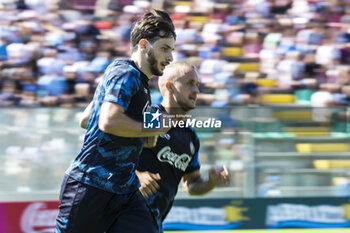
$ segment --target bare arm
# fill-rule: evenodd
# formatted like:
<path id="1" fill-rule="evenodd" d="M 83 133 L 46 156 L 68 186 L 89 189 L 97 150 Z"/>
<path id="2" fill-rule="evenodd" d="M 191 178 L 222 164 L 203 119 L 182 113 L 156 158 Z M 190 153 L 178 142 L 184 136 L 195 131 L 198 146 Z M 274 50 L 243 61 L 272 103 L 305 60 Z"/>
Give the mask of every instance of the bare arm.
<path id="1" fill-rule="evenodd" d="M 99 127 L 103 132 L 112 134 L 117 136 L 124 137 L 155 137 L 153 140 L 147 141 L 146 146 L 151 147 L 155 145 L 156 140 L 156 136 L 166 133 L 170 128 L 160 129 L 152 129 L 142 130 L 142 123 L 136 121 L 125 115 L 125 111 L 123 107 L 117 104 L 110 102 L 104 102 L 101 107 L 100 117 L 98 124 Z M 92 101 L 86 108 L 82 114 L 79 123 L 82 128 L 86 129 L 88 124 L 91 112 Z"/>
<path id="2" fill-rule="evenodd" d="M 230 182 L 230 176 L 225 166 L 223 169 L 219 171 L 218 171 L 214 168 L 211 169 L 209 173 L 209 178 L 208 180 L 204 180 L 201 175 L 199 170 L 194 171 L 190 173 L 184 175 L 182 179 L 182 184 L 186 192 L 190 194 L 191 195 L 203 195 L 209 192 L 216 187 L 227 186 Z"/>
<path id="3" fill-rule="evenodd" d="M 101 131 L 112 134 L 117 136 L 126 137 L 144 137 L 155 136 L 166 133 L 170 128 L 156 129 L 152 129 L 142 130 L 142 123 L 134 120 L 127 116 L 124 112 L 125 112 L 124 108 L 117 104 L 110 102 L 104 102 L 101 107 L 98 125 Z"/>

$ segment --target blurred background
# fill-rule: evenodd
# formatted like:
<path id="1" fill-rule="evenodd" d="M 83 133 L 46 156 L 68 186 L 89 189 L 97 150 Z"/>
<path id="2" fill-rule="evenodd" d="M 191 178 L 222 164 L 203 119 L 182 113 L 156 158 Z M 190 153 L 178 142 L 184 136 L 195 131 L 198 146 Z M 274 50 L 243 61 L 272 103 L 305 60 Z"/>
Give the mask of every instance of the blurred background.
<path id="1" fill-rule="evenodd" d="M 149 8 L 160 8 L 168 11 L 175 24 L 178 37 L 174 54 L 175 60 L 188 60 L 199 68 L 201 87 L 200 105 L 216 107 L 262 103 L 279 103 L 307 105 L 320 107 L 349 104 L 350 87 L 349 75 L 350 33 L 350 1 L 344 0 L 325 1 L 287 0 L 216 0 L 169 1 L 163 0 L 150 1 L 112 0 L 47 0 L 2 0 L 0 4 L 0 43 L 1 91 L 0 102 L 1 106 L 85 106 L 93 94 L 97 83 L 107 65 L 116 57 L 126 57 L 130 56 L 129 41 L 132 24 Z M 155 78 L 152 82 L 154 102 L 159 98 Z"/>
<path id="2" fill-rule="evenodd" d="M 198 68 L 200 81 L 200 93 L 198 99 L 198 108 L 191 113 L 195 117 L 209 117 L 222 120 L 224 126 L 219 130 L 198 130 L 201 143 L 200 158 L 204 175 L 211 166 L 227 165 L 231 172 L 232 180 L 230 187 L 217 189 L 205 197 L 214 200 L 276 198 L 282 202 L 284 198 L 323 198 L 320 202 L 350 196 L 350 32 L 350 0 L 194 0 L 190 1 L 148 0 L 0 0 L 0 202 L 24 201 L 57 200 L 64 172 L 78 153 L 83 142 L 84 131 L 78 127 L 79 115 L 91 100 L 95 89 L 105 69 L 115 57 L 130 57 L 129 39 L 133 23 L 146 11 L 152 8 L 164 9 L 169 12 L 176 28 L 177 38 L 174 54 L 174 60 L 187 60 Z M 156 77 L 150 80 L 152 103 L 160 103 L 161 97 Z M 183 201 L 198 199 L 187 195 L 180 189 L 177 199 Z M 344 219 L 350 219 L 350 207 L 346 212 Z"/>

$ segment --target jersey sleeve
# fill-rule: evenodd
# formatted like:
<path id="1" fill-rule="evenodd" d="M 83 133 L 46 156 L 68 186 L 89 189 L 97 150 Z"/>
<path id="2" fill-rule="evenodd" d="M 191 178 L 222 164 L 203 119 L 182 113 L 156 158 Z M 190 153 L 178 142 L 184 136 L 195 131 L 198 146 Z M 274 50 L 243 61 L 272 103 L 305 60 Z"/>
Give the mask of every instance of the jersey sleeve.
<path id="1" fill-rule="evenodd" d="M 185 172 L 186 173 L 190 173 L 196 170 L 199 170 L 200 168 L 200 164 L 199 159 L 198 157 L 200 144 L 199 139 L 196 133 L 194 131 L 194 138 L 195 152 L 193 157 L 190 163 Z"/>
<path id="2" fill-rule="evenodd" d="M 105 89 L 106 93 L 103 101 L 106 102 L 111 102 L 121 105 L 126 111 L 128 107 L 132 98 L 140 88 L 140 81 L 136 72 L 129 71 L 125 71 L 120 74 L 115 74 L 114 72 L 110 73 L 106 83 Z"/>

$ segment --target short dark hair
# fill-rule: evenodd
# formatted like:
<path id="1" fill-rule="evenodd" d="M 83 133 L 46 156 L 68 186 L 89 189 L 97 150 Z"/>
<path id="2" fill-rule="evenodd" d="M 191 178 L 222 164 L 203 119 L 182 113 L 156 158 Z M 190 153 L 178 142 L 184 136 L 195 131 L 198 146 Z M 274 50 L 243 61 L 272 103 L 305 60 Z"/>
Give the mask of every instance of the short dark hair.
<path id="1" fill-rule="evenodd" d="M 131 32 L 131 44 L 133 52 L 138 43 L 141 39 L 147 39 L 151 43 L 152 43 L 160 38 L 167 38 L 171 37 L 176 38 L 175 28 L 171 19 L 169 15 L 165 11 L 159 10 L 154 9 L 149 12 L 145 13 L 139 21 L 135 25 Z"/>

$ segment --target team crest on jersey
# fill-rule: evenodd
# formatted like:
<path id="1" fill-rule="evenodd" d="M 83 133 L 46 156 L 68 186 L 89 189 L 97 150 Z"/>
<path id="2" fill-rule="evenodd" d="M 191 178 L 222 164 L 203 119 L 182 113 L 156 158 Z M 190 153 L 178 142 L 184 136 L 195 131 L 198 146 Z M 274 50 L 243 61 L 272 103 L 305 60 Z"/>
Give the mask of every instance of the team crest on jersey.
<path id="1" fill-rule="evenodd" d="M 192 156 L 195 152 L 195 148 L 192 142 L 190 144 L 190 149 Z"/>

